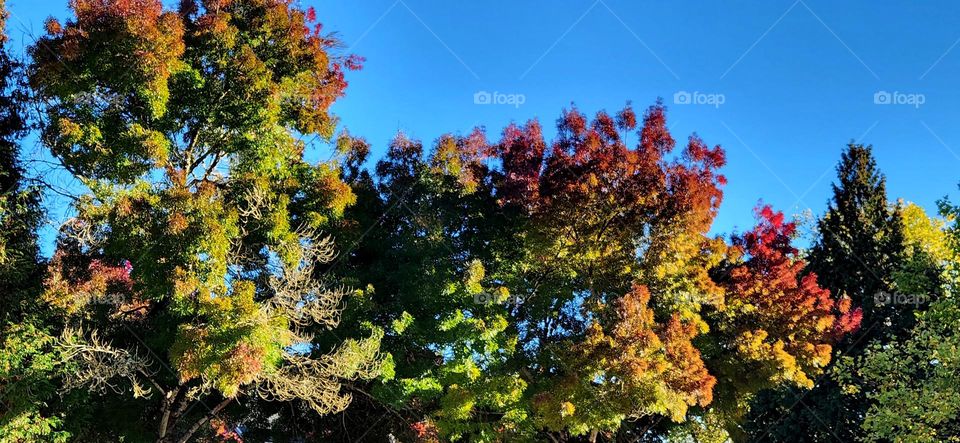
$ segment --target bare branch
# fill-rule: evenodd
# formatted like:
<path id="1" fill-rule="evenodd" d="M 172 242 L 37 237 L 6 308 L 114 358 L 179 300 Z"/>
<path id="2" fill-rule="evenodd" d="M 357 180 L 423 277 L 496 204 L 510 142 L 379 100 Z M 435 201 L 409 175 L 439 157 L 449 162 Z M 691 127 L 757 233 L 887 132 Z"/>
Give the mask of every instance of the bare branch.
<path id="1" fill-rule="evenodd" d="M 126 390 L 114 380 L 123 377 L 129 381 L 135 397 L 150 397 L 151 389 L 141 385 L 139 378 L 143 377 L 162 393 L 165 391 L 152 379 L 156 373 L 149 358 L 125 349 L 113 347 L 110 343 L 103 341 L 95 330 L 90 333 L 88 338 L 84 338 L 83 329 L 67 327 L 57 342 L 65 361 L 75 365 L 75 371 L 69 372 L 65 378 L 64 389 L 69 390 L 86 386 L 90 392 L 104 393 L 108 390 L 119 394 Z"/>

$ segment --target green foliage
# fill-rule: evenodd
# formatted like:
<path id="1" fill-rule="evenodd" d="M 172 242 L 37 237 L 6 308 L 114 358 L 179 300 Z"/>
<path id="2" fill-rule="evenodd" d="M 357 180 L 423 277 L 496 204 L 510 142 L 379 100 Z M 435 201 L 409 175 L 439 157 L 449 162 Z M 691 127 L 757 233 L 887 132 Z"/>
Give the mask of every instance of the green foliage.
<path id="1" fill-rule="evenodd" d="M 926 311 L 918 314 L 917 324 L 891 345 L 873 344 L 862 357 L 849 363 L 845 370 L 861 378 L 862 382 L 854 388 L 862 390 L 871 403 L 863 422 L 867 441 L 893 441 L 916 442 L 956 441 L 960 432 L 960 422 L 957 418 L 960 406 L 960 337 L 957 333 L 957 326 L 960 322 L 960 306 L 958 302 L 957 253 L 960 249 L 960 240 L 957 222 L 958 208 L 944 201 L 941 205 L 941 213 L 950 223 L 948 227 L 942 220 L 930 220 L 919 207 L 908 206 L 904 212 L 907 236 L 914 261 L 931 261 L 945 269 L 942 274 L 944 295 L 934 300 Z M 919 279 L 928 286 L 930 281 Z"/>
<path id="2" fill-rule="evenodd" d="M 41 288 L 41 264 L 38 257 L 37 232 L 42 217 L 39 189 L 27 185 L 19 157 L 19 141 L 27 129 L 24 108 L 27 96 L 21 81 L 22 65 L 8 54 L 6 33 L 0 32 L 0 441 L 20 442 L 33 441 L 66 441 L 69 436 L 63 429 L 63 419 L 49 403 L 57 393 L 56 379 L 60 374 L 46 311 L 38 301 Z M 7 14 L 4 2 L 0 2 L 0 28 L 5 29 Z"/>
<path id="3" fill-rule="evenodd" d="M 648 110 L 641 125 L 629 106 L 613 117 L 601 111 L 592 121 L 576 110 L 566 111 L 558 122 L 559 135 L 549 148 L 536 121 L 504 129 L 501 141 L 490 143 L 482 131 L 440 137 L 431 150 L 401 134 L 391 142 L 386 158 L 377 163 L 375 174 L 353 168 L 349 176 L 358 203 L 345 212 L 347 239 L 358 246 L 338 271 L 355 285 L 370 283 L 375 289 L 348 311 L 356 323 L 369 318 L 386 331 L 382 347 L 392 355 L 395 377 L 371 382 L 365 387 L 381 404 L 348 409 L 343 419 L 360 421 L 382 407 L 386 416 L 373 431 L 427 441 L 543 441 L 667 433 L 681 425 L 684 432 L 723 440 L 728 426 L 744 414 L 746 400 L 760 390 L 789 383 L 807 387 L 829 360 L 832 342 L 857 324 L 848 301 L 835 301 L 810 278 L 800 279 L 804 265 L 791 245 L 793 228 L 784 226 L 783 215 L 735 246 L 706 235 L 721 200 L 723 151 L 692 136 L 682 151 L 673 155 L 674 141 L 666 127 L 665 110 L 659 103 Z M 368 149 L 364 141 L 340 139 L 344 152 L 360 163 Z M 637 132 L 637 146 L 629 147 L 623 133 Z M 337 429 L 336 422 L 321 421 L 320 426 Z"/>
<path id="4" fill-rule="evenodd" d="M 270 401 L 301 401 L 320 414 L 338 411 L 349 405 L 350 395 L 341 392 L 341 381 L 375 378 L 380 372 L 379 344 L 382 334 L 377 327 L 329 346 L 313 341 L 314 334 L 338 326 L 342 301 L 353 294 L 323 280 L 320 268 L 335 258 L 333 241 L 319 231 L 332 225 L 355 200 L 335 161 L 311 165 L 304 160 L 305 135 L 331 139 L 336 121 L 327 111 L 346 86 L 342 70 L 359 68 L 359 58 L 332 55 L 336 40 L 321 34 L 313 13 L 277 0 L 185 1 L 172 11 L 157 0 L 110 1 L 80 0 L 69 3 L 73 14 L 64 24 L 51 18 L 45 34 L 30 49 L 29 79 L 43 116 L 40 125 L 42 142 L 90 191 L 75 202 L 77 216 L 63 227 L 41 298 L 59 314 L 58 321 L 67 324 L 54 346 L 63 354 L 66 390 L 88 390 L 88 407 L 104 411 L 141 401 L 148 412 L 120 427 L 113 423 L 86 429 L 77 437 L 88 440 L 155 438 L 162 442 L 231 431 L 246 412 L 224 409 L 239 395 Z M 191 403 L 220 405 L 194 409 Z M 216 417 L 214 430 L 203 426 Z"/>
<path id="5" fill-rule="evenodd" d="M 678 148 L 660 101 L 638 116 L 629 104 L 615 114 L 563 110 L 554 140 L 545 140 L 539 121 L 508 125 L 494 142 L 482 130 L 439 136 L 430 148 L 399 133 L 372 171 L 364 168 L 371 145 L 344 132 L 334 138 L 337 120 L 328 109 L 346 90 L 344 70 L 359 69 L 361 58 L 336 54 L 337 40 L 322 33 L 314 13 L 285 0 L 183 0 L 173 10 L 158 0 L 73 0 L 69 19 L 47 21 L 46 34 L 28 49 L 27 87 L 19 84 L 20 63 L 0 52 L 0 441 L 326 441 L 395 438 L 402 441 L 828 441 L 955 441 L 960 433 L 960 356 L 957 352 L 960 209 L 943 202 L 941 219 L 931 219 L 917 204 L 890 203 L 870 147 L 850 144 L 842 155 L 830 205 L 818 224 L 818 237 L 806 256 L 795 245 L 797 224 L 768 206 L 757 207 L 757 226 L 727 240 L 708 234 L 723 197 L 725 152 L 692 135 Z M 17 142 L 25 133 L 24 104 L 37 106 L 39 139 L 84 188 L 47 264 L 38 259 L 39 197 L 17 160 Z M 303 156 L 317 138 L 336 145 L 333 159 L 310 165 Z M 922 307 L 882 301 L 884 293 L 926 295 Z"/>
<path id="6" fill-rule="evenodd" d="M 833 294 L 848 298 L 862 309 L 861 328 L 839 343 L 833 354 L 836 362 L 809 392 L 794 389 L 765 393 L 759 396 L 747 421 L 747 434 L 752 438 L 768 438 L 774 441 L 795 441 L 800 438 L 816 441 L 830 441 L 838 437 L 853 441 L 863 437 L 862 422 L 871 402 L 867 382 L 858 378 L 856 362 L 867 348 L 888 343 L 896 348 L 896 337 L 903 336 L 915 322 L 915 309 L 926 308 L 929 301 L 938 298 L 942 260 L 946 249 L 941 229 L 926 217 L 922 209 L 914 205 L 891 205 L 886 194 L 885 179 L 878 169 L 870 147 L 850 144 L 843 153 L 837 168 L 837 181 L 833 186 L 833 197 L 826 213 L 818 222 L 818 238 L 807 256 L 810 262 L 808 270 L 817 276 L 817 280 Z M 923 302 L 915 304 L 896 302 L 896 296 L 918 297 Z M 799 428 L 810 429 L 804 434 L 796 433 Z"/>
<path id="7" fill-rule="evenodd" d="M 58 359 L 53 337 L 25 319 L 20 325 L 8 324 L 1 329 L 3 341 L 0 345 L 0 404 L 2 408 L 0 416 L 0 441 L 11 442 L 44 441 L 67 442 L 70 434 L 62 430 L 63 421 L 60 417 L 48 415 L 46 402 L 56 395 L 58 387 L 54 379 L 59 376 Z"/>
<path id="8" fill-rule="evenodd" d="M 908 335 L 894 346 L 870 348 L 851 370 L 864 379 L 867 396 L 872 404 L 863 421 L 867 441 L 939 442 L 957 441 L 960 434 L 960 422 L 957 418 L 960 411 L 960 339 L 957 333 L 957 326 L 960 322 L 960 309 L 955 295 L 936 302 L 919 317 L 918 323 Z"/>

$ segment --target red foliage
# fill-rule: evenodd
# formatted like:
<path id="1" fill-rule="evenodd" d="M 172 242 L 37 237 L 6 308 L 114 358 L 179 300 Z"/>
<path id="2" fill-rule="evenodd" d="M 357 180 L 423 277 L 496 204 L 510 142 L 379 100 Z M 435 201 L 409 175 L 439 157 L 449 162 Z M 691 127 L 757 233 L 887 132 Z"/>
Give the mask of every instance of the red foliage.
<path id="1" fill-rule="evenodd" d="M 500 164 L 503 175 L 496 184 L 501 203 L 521 207 L 533 215 L 556 220 L 583 219 L 572 215 L 593 213 L 587 217 L 606 221 L 611 211 L 618 214 L 611 216 L 624 224 L 639 226 L 659 218 L 695 232 L 707 232 L 722 198 L 721 186 L 727 181 L 716 170 L 725 165 L 725 154 L 719 146 L 709 148 L 696 136 L 692 137 L 682 155 L 669 161 L 663 157 L 672 151 L 675 143 L 666 126 L 665 108 L 659 102 L 645 112 L 638 145 L 632 149 L 627 146 L 624 134 L 637 129 L 637 115 L 629 104 L 613 116 L 601 110 L 591 121 L 576 108 L 564 111 L 557 123 L 558 135 L 548 151 L 540 124 L 534 119 L 523 125 L 510 124 L 503 131 L 500 141 L 490 150 Z"/>
<path id="2" fill-rule="evenodd" d="M 842 338 L 852 333 L 856 332 L 860 328 L 863 316 L 863 312 L 861 307 L 850 310 L 851 299 L 843 299 L 839 301 L 838 311 L 842 314 L 837 318 L 832 332 L 834 341 L 838 341 Z"/>
<path id="3" fill-rule="evenodd" d="M 130 18 L 139 17 L 144 19 L 155 18 L 161 14 L 162 10 L 162 3 L 158 0 L 71 0 L 70 3 L 77 16 L 78 23 L 101 20 L 105 17 L 115 17 Z"/>
<path id="4" fill-rule="evenodd" d="M 625 129 L 626 130 L 631 131 L 635 129 L 637 124 L 637 118 L 635 113 L 632 107 L 628 104 L 625 108 L 617 113 L 617 125 Z"/>
<path id="5" fill-rule="evenodd" d="M 535 120 L 531 120 L 522 127 L 512 124 L 504 129 L 501 140 L 495 148 L 496 153 L 501 160 L 504 177 L 500 192 L 504 202 L 514 203 L 524 205 L 537 200 L 539 195 L 539 182 L 546 146 L 539 123 Z"/>
<path id="6" fill-rule="evenodd" d="M 121 265 L 109 265 L 97 259 L 93 259 L 88 267 L 90 275 L 90 280 L 85 284 L 90 288 L 102 286 L 104 293 L 129 293 L 133 288 L 133 283 L 130 277 L 132 266 L 129 261 L 125 260 Z"/>
<path id="7" fill-rule="evenodd" d="M 48 275 L 45 282 L 46 290 L 44 297 L 49 303 L 71 312 L 89 304 L 98 305 L 110 305 L 119 310 L 123 305 L 129 307 L 130 303 L 143 304 L 135 298 L 133 281 L 131 277 L 132 265 L 126 259 L 116 266 L 103 260 L 90 257 L 75 251 L 68 252 L 60 248 L 50 262 Z"/>
<path id="8" fill-rule="evenodd" d="M 746 352 L 764 354 L 766 346 L 773 350 L 782 345 L 782 350 L 793 358 L 778 357 L 782 370 L 794 371 L 797 366 L 808 375 L 819 370 L 830 358 L 831 344 L 846 334 L 858 329 L 862 313 L 859 308 L 852 311 L 850 300 L 833 300 L 829 291 L 819 286 L 815 273 L 804 274 L 805 262 L 797 257 L 798 250 L 790 243 L 796 232 L 796 222 L 786 222 L 783 212 L 774 211 L 770 206 L 757 207 L 758 225 L 752 230 L 733 238 L 734 247 L 743 252 L 747 258 L 745 262 L 733 268 L 724 283 L 727 289 L 727 303 L 735 309 L 743 309 L 743 316 L 732 329 L 732 337 L 750 337 L 754 342 L 740 344 Z"/>
<path id="9" fill-rule="evenodd" d="M 649 108 L 644 115 L 644 121 L 640 136 L 640 146 L 641 150 L 650 156 L 658 159 L 667 153 L 671 152 L 675 146 L 675 142 L 667 127 L 666 120 L 665 108 L 660 102 L 658 104 Z"/>
<path id="10" fill-rule="evenodd" d="M 242 443 L 243 441 L 240 435 L 235 430 L 228 428 L 226 422 L 218 418 L 210 419 L 210 425 L 219 441 L 224 442 L 233 442 Z"/>
<path id="11" fill-rule="evenodd" d="M 344 61 L 344 65 L 350 70 L 356 71 L 362 69 L 363 62 L 367 61 L 364 57 L 354 54 L 349 54 Z"/>
<path id="12" fill-rule="evenodd" d="M 752 230 L 733 238 L 734 245 L 740 248 L 752 258 L 758 260 L 758 264 L 776 263 L 781 264 L 789 257 L 796 255 L 798 251 L 791 243 L 796 231 L 796 222 L 785 222 L 784 214 L 778 211 L 774 212 L 771 206 L 765 205 L 755 210 L 758 220 L 757 226 Z"/>
<path id="13" fill-rule="evenodd" d="M 420 442 L 431 442 L 438 441 L 438 431 L 434 423 L 428 420 L 424 420 L 411 424 L 410 427 Z"/>

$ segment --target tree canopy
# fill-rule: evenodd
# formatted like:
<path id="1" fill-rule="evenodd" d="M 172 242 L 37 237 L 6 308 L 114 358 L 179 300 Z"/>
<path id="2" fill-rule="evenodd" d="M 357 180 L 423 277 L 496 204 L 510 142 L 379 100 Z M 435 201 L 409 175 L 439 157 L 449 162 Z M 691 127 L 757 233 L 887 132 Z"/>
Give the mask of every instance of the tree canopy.
<path id="1" fill-rule="evenodd" d="M 315 11 L 285 0 L 182 0 L 174 8 L 157 0 L 72 0 L 67 20 L 52 19 L 22 60 L 0 50 L 0 441 L 155 441 L 476 441 L 831 441 L 956 441 L 960 431 L 957 351 L 958 208 L 943 200 L 936 219 L 916 204 L 891 200 L 871 147 L 851 143 L 841 154 L 832 195 L 807 249 L 798 235 L 800 220 L 760 202 L 751 228 L 724 236 L 710 233 L 724 197 L 726 152 L 693 134 L 679 140 L 670 132 L 662 100 L 638 111 L 629 103 L 615 111 L 586 112 L 573 105 L 561 111 L 550 139 L 538 119 L 508 125 L 497 133 L 459 127 L 426 142 L 399 133 L 373 162 L 371 142 L 343 130 L 330 106 L 347 92 L 347 74 L 363 65 L 317 22 Z M 50 257 L 39 254 L 38 231 L 44 217 L 43 184 L 22 166 L 21 139 L 31 132 L 62 169 L 81 184 L 71 195 L 72 217 L 61 225 Z M 307 161 L 319 140 L 333 151 L 328 161 Z"/>

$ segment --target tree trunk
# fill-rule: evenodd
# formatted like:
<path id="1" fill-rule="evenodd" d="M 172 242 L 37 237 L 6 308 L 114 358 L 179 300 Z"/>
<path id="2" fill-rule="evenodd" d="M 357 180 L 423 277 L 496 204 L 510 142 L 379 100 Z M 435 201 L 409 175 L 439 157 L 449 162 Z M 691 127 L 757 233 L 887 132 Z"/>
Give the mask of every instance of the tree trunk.
<path id="1" fill-rule="evenodd" d="M 171 412 L 178 398 L 181 391 L 181 387 L 177 387 L 177 388 L 166 393 L 164 397 L 162 409 L 162 416 L 158 431 L 158 443 L 164 442 L 167 438 L 169 421 Z"/>

